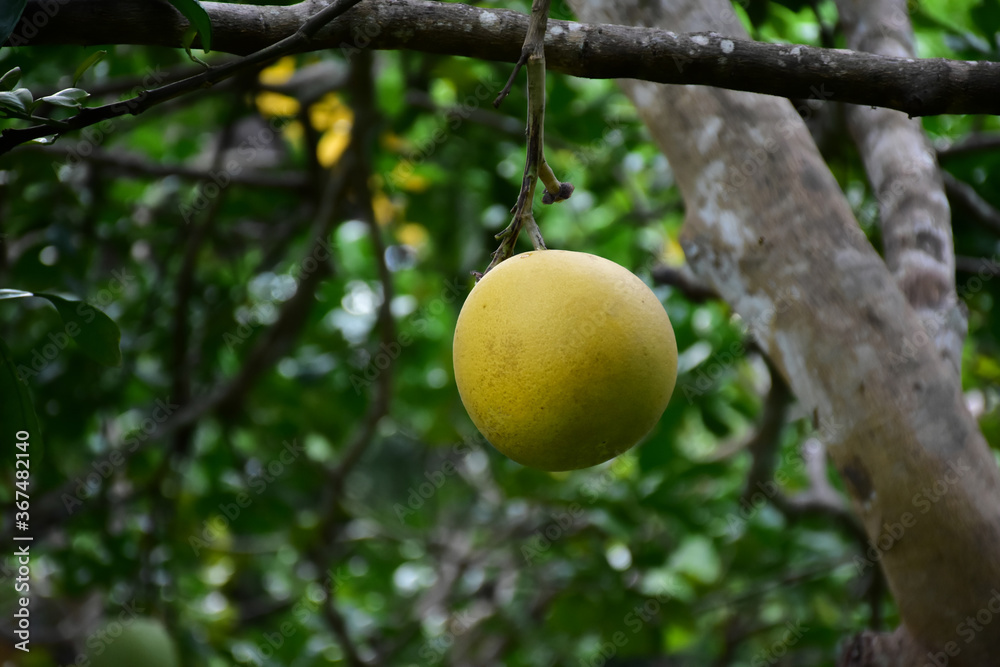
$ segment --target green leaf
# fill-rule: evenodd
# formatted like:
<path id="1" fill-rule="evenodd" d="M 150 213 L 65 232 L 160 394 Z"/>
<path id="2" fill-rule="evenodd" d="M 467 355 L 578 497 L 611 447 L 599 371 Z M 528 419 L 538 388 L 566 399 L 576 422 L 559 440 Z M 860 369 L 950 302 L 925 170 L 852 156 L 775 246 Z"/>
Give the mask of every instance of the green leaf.
<path id="1" fill-rule="evenodd" d="M 200 35 L 202 44 L 202 49 L 206 52 L 211 51 L 211 22 L 208 14 L 198 0 L 170 0 L 171 4 L 187 18 Z"/>
<path id="2" fill-rule="evenodd" d="M 0 47 L 4 44 L 10 36 L 19 21 L 28 0 L 8 0 L 0 5 Z"/>
<path id="3" fill-rule="evenodd" d="M 25 105 L 20 97 L 13 92 L 5 92 L 0 92 L 0 108 L 16 115 L 24 116 L 29 114 L 29 110 Z"/>
<path id="4" fill-rule="evenodd" d="M 0 394 L 3 398 L 0 402 L 0 420 L 5 430 L 5 437 L 10 438 L 18 431 L 27 431 L 34 438 L 38 438 L 40 434 L 39 423 L 26 384 L 20 380 L 15 363 L 9 349 L 4 341 L 0 338 Z"/>
<path id="5" fill-rule="evenodd" d="M 0 91 L 11 91 L 20 79 L 21 72 L 20 67 L 15 67 L 9 71 L 0 78 Z"/>
<path id="6" fill-rule="evenodd" d="M 106 57 L 108 52 L 105 50 L 99 50 L 88 57 L 78 66 L 74 74 L 73 81 L 73 85 L 75 86 L 86 71 Z"/>
<path id="7" fill-rule="evenodd" d="M 49 300 L 55 307 L 67 328 L 66 334 L 72 337 L 83 352 L 92 359 L 107 366 L 117 366 L 121 364 L 120 340 L 120 331 L 115 322 L 100 310 L 83 301 L 70 301 L 54 295 L 42 293 L 35 293 L 36 296 Z"/>
<path id="8" fill-rule="evenodd" d="M 70 107 L 80 107 L 83 100 L 89 97 L 89 93 L 79 88 L 68 88 L 51 95 L 41 98 L 41 100 L 57 106 Z"/>
<path id="9" fill-rule="evenodd" d="M 20 298 L 33 296 L 33 293 L 14 289 L 8 289 L 0 289 L 0 300 Z"/>

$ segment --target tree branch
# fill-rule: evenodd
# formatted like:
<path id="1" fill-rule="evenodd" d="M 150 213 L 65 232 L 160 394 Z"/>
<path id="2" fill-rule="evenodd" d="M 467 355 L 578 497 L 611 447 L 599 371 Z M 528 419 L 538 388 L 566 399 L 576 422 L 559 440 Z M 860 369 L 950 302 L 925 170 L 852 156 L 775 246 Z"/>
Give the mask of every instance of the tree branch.
<path id="1" fill-rule="evenodd" d="M 878 202 L 886 262 L 903 292 L 922 320 L 938 351 L 958 377 L 961 371 L 961 349 L 967 330 L 967 323 L 957 304 L 951 214 L 934 151 L 920 121 L 890 109 L 849 106 L 846 110 L 848 127 L 861 155 L 867 176 Z M 852 49 L 891 56 L 915 58 L 912 31 L 904 0 L 836 0 L 848 44 Z"/>
<path id="2" fill-rule="evenodd" d="M 78 114 L 64 121 L 52 122 L 19 129 L 6 129 L 0 132 L 0 156 L 19 145 L 36 139 L 90 126 L 100 122 L 128 114 L 137 115 L 156 105 L 214 84 L 243 72 L 262 66 L 288 53 L 313 49 L 312 38 L 322 27 L 358 4 L 362 0 L 333 0 L 333 2 L 307 19 L 289 36 L 241 59 L 214 67 L 195 75 L 152 90 L 146 90 L 129 100 L 107 104 L 100 107 L 81 109 Z M 20 27 L 33 20 L 34 16 L 23 15 Z M 13 46 L 18 38 L 16 32 L 9 41 Z M 82 1 L 69 6 L 88 4 Z"/>
<path id="3" fill-rule="evenodd" d="M 550 21 L 544 43 L 549 69 L 586 78 L 631 78 L 664 83 L 705 85 L 799 99 L 818 99 L 897 109 L 913 116 L 952 113 L 1000 114 L 1000 63 L 888 57 L 842 50 L 757 42 L 710 33 L 678 34 L 663 29 Z M 298 41 L 291 52 L 338 48 L 347 51 L 360 48 L 403 49 L 516 63 L 529 20 L 523 13 L 424 0 L 369 0 L 317 32 L 312 40 Z M 188 22 L 167 3 L 136 0 L 76 0 L 60 6 L 52 17 L 45 13 L 42 0 L 31 0 L 8 44 L 19 45 L 114 43 L 180 47 Z M 308 18 L 324 7 L 320 0 L 309 0 L 285 7 L 203 2 L 213 24 L 213 49 L 242 55 L 259 51 L 293 35 Z M 39 13 L 49 18 L 43 27 L 32 22 Z"/>

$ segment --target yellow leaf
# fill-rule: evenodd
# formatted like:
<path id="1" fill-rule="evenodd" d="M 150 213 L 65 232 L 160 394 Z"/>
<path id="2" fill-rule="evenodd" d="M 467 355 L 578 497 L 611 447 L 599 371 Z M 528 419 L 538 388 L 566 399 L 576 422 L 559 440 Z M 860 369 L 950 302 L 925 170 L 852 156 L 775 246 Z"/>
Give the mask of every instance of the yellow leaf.
<path id="1" fill-rule="evenodd" d="M 398 163 L 388 177 L 388 181 L 392 187 L 402 189 L 410 192 L 419 193 L 423 192 L 429 188 L 431 184 L 429 179 L 419 174 L 415 173 L 414 166 L 410 161 L 403 161 Z"/>
<path id="2" fill-rule="evenodd" d="M 286 56 L 277 61 L 277 62 L 261 71 L 259 75 L 259 81 L 264 84 L 271 85 L 279 85 L 288 81 L 295 72 L 295 58 L 291 56 Z"/>
<path id="3" fill-rule="evenodd" d="M 257 107 L 261 114 L 268 117 L 287 117 L 296 115 L 299 111 L 300 106 L 298 100 L 289 96 L 267 91 L 258 94 L 255 99 Z"/>
<path id="4" fill-rule="evenodd" d="M 350 125 L 348 125 L 346 131 L 342 128 L 334 128 L 327 131 L 323 134 L 318 143 L 317 150 L 317 158 L 319 162 L 324 168 L 328 168 L 335 164 L 343 154 L 350 142 Z"/>
<path id="5" fill-rule="evenodd" d="M 373 196 L 372 203 L 373 210 L 376 222 L 381 226 L 386 225 L 394 219 L 397 211 L 397 207 L 392 202 L 384 193 L 378 193 Z"/>
<path id="6" fill-rule="evenodd" d="M 393 152 L 401 153 L 409 148 L 409 143 L 407 140 L 392 132 L 385 132 L 381 138 L 381 144 L 384 149 Z"/>
<path id="7" fill-rule="evenodd" d="M 421 248 L 427 241 L 429 237 L 428 230 L 422 225 L 415 223 L 408 223 L 403 225 L 397 230 L 396 235 L 397 239 L 402 243 L 416 249 Z"/>
<path id="8" fill-rule="evenodd" d="M 329 130 L 339 123 L 347 123 L 348 129 L 353 121 L 353 111 L 342 102 L 337 94 L 329 93 L 310 107 L 310 121 L 316 130 L 322 132 Z"/>
<path id="9" fill-rule="evenodd" d="M 662 250 L 661 260 L 665 265 L 673 267 L 683 266 L 686 262 L 685 256 L 682 248 L 676 239 L 668 236 Z"/>

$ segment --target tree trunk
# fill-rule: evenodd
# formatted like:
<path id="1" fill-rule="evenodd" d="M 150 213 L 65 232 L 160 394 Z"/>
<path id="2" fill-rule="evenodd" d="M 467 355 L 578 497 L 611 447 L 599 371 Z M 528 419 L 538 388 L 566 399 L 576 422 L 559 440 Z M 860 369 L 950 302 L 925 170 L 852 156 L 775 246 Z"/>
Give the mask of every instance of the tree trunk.
<path id="1" fill-rule="evenodd" d="M 861 232 L 843 194 L 817 150 L 799 114 L 787 100 L 725 90 L 624 80 L 620 82 L 673 166 L 688 210 L 681 240 L 691 268 L 738 312 L 815 421 L 870 538 L 871 548 L 858 562 L 860 569 L 882 565 L 905 626 L 892 636 L 865 636 L 853 643 L 842 664 L 922 666 L 927 662 L 972 667 L 994 664 L 1000 652 L 1000 630 L 981 623 L 1000 598 L 1000 478 L 997 465 L 965 404 L 956 375 L 934 345 L 939 331 L 927 330 L 890 271 Z M 571 0 L 580 20 L 657 26 L 681 32 L 713 30 L 740 39 L 746 35 L 726 0 L 666 2 Z M 905 237 L 920 230 L 912 226 L 896 234 L 902 247 L 917 247 L 921 239 Z M 949 272 L 954 258 L 943 258 Z"/>

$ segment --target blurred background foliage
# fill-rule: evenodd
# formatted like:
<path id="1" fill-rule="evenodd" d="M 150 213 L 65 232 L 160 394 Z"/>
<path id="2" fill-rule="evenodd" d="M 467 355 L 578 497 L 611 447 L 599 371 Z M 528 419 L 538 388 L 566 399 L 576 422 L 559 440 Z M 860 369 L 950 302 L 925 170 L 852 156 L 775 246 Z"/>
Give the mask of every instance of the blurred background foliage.
<path id="1" fill-rule="evenodd" d="M 844 522 L 823 514 L 782 512 L 781 502 L 809 485 L 803 450 L 820 447 L 824 427 L 781 398 L 742 321 L 721 301 L 693 299 L 674 286 L 654 286 L 675 325 L 681 373 L 672 403 L 645 443 L 607 465 L 571 473 L 543 474 L 504 459 L 478 436 L 460 404 L 452 373 L 451 335 L 474 270 L 483 270 L 517 195 L 523 165 L 525 96 L 520 84 L 496 111 L 490 104 L 510 73 L 510 65 L 412 53 L 333 50 L 285 58 L 259 72 L 44 145 L 24 146 L 0 161 L 0 287 L 87 299 L 121 327 L 122 366 L 100 366 L 74 345 L 55 345 L 63 326 L 49 302 L 35 298 L 0 301 L 0 333 L 26 382 L 43 427 L 32 437 L 33 651 L 15 656 L 7 625 L 0 660 L 28 667 L 73 664 L 125 604 L 165 620 L 189 665 L 761 665 L 832 665 L 840 639 L 863 628 L 894 625 L 896 614 L 875 567 L 858 565 L 869 548 Z M 613 82 L 548 76 L 547 157 L 557 174 L 577 187 L 571 201 L 536 210 L 548 246 L 598 254 L 622 264 L 653 284 L 658 267 L 684 264 L 676 238 L 685 213 L 668 164 Z M 951 177 L 960 292 L 971 314 L 963 368 L 968 400 L 993 448 L 1000 446 L 997 253 L 1000 159 L 997 118 L 947 116 L 924 119 L 943 167 Z M 198 70 L 179 49 L 113 46 L 2 48 L 0 72 L 17 66 L 36 97 L 70 86 L 78 65 L 100 48 L 109 52 L 79 81 L 94 103 L 122 99 L 151 76 L 167 81 Z M 993 2 L 930 0 L 911 5 L 920 56 L 996 60 L 1000 17 Z M 748 1 L 736 7 L 756 39 L 843 47 L 833 2 Z M 835 105 L 801 107 L 867 234 L 878 247 L 877 205 Z M 745 488 L 760 438 L 778 443 L 776 468 L 755 487 Z M 15 605 L 9 561 L 0 594 L 3 608 Z M 9 509 L 14 489 L 8 455 L 0 495 Z M 475 3 L 527 11 L 528 1 Z M 558 0 L 552 16 L 572 17 Z"/>

